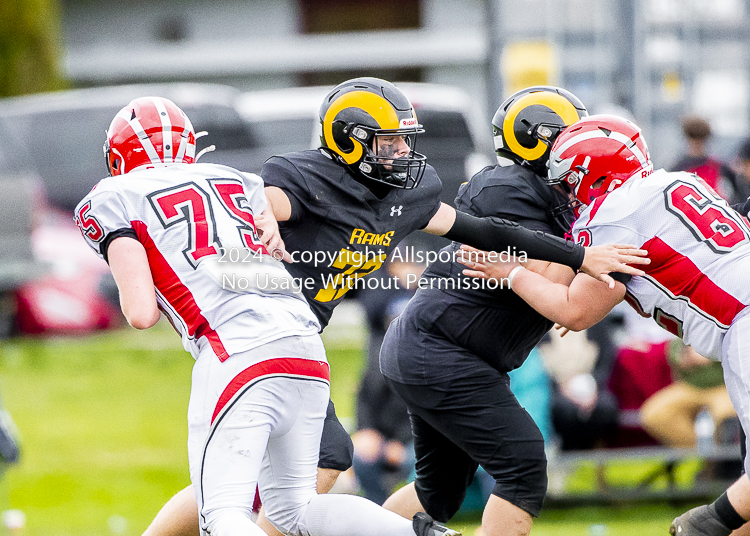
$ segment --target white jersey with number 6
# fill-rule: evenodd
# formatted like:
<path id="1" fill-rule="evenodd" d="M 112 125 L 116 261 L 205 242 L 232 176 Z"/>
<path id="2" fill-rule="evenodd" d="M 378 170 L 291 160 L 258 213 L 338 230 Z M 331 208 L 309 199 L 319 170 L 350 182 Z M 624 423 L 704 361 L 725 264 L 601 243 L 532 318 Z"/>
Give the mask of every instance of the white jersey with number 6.
<path id="1" fill-rule="evenodd" d="M 651 316 L 660 325 L 682 339 L 699 353 L 712 359 L 721 360 L 724 336 L 732 323 L 750 302 L 750 229 L 746 221 L 697 176 L 682 172 L 670 173 L 660 169 L 647 177 L 630 179 L 623 186 L 597 199 L 586 208 L 574 225 L 573 234 L 577 241 L 585 246 L 615 243 L 632 244 L 647 250 L 652 264 L 642 267 L 647 275 L 634 277 L 628 282 L 626 300 L 644 316 Z"/>
<path id="2" fill-rule="evenodd" d="M 213 164 L 173 164 L 134 170 L 124 175 L 103 179 L 76 207 L 76 220 L 89 246 L 100 256 L 106 256 L 104 245 L 114 236 L 129 235 L 141 242 L 146 249 L 160 307 L 181 335 L 184 346 L 195 358 L 208 344 L 220 360 L 287 336 L 316 334 L 319 330 L 318 322 L 301 294 L 288 288 L 288 274 L 267 253 L 257 234 L 253 218 L 266 208 L 262 179 L 256 175 L 241 173 L 231 168 Z M 247 267 L 258 265 L 258 259 L 283 281 L 258 280 Z M 225 272 L 219 278 L 217 270 Z"/>

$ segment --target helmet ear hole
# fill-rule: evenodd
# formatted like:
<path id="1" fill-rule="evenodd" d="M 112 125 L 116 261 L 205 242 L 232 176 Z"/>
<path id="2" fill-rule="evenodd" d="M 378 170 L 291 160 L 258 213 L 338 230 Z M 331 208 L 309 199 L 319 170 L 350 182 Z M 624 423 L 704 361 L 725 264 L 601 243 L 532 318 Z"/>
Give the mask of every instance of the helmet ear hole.
<path id="1" fill-rule="evenodd" d="M 351 152 L 354 148 L 354 144 L 346 133 L 347 125 L 344 121 L 337 120 L 332 122 L 332 135 L 338 146 L 345 152 Z"/>

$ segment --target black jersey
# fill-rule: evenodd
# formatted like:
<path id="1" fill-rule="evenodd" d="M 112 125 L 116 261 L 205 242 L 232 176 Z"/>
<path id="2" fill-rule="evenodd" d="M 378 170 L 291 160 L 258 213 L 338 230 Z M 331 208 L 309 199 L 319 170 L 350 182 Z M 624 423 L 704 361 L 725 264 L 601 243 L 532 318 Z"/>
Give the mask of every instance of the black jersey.
<path id="1" fill-rule="evenodd" d="M 391 324 L 380 356 L 381 370 L 389 378 L 406 384 L 424 384 L 479 372 L 488 365 L 503 373 L 519 367 L 539 340 L 553 324 L 535 311 L 512 291 L 507 289 L 473 288 L 472 282 L 482 281 L 461 275 L 465 266 L 457 262 L 439 260 L 428 267 L 416 295 L 399 318 Z M 556 225 L 550 209 L 559 202 L 554 190 L 529 169 L 514 165 L 506 167 L 496 166 L 483 169 L 460 188 L 456 201 L 457 209 L 479 217 L 495 216 L 514 221 L 525 227 L 562 236 L 565 232 Z M 460 244 L 446 246 L 443 251 L 456 251 Z M 451 255 L 440 255 L 444 259 L 453 259 Z"/>
<path id="2" fill-rule="evenodd" d="M 347 168 L 337 163 L 321 150 L 310 150 L 271 157 L 263 166 L 261 175 L 267 185 L 281 188 L 289 198 L 292 210 L 289 221 L 278 223 L 286 248 L 295 262 L 286 265 L 289 272 L 301 282 L 303 293 L 323 327 L 327 324 L 335 307 L 360 278 L 379 268 L 396 245 L 409 234 L 426 226 L 440 207 L 441 183 L 434 169 L 428 165 L 419 186 L 410 190 L 390 188 L 381 199 L 357 180 Z"/>
<path id="3" fill-rule="evenodd" d="M 541 231 L 561 237 L 566 232 L 556 224 L 550 208 L 560 203 L 559 195 L 530 169 L 516 165 L 488 167 L 479 172 L 469 181 L 461 185 L 455 203 L 457 210 L 479 217 L 495 216 L 515 222 L 528 229 Z M 482 305 L 493 306 L 504 305 L 530 308 L 519 296 L 507 289 L 475 288 L 476 280 L 461 273 L 467 267 L 457 262 L 450 262 L 446 259 L 454 259 L 460 244 L 454 242 L 443 249 L 450 254 L 438 255 L 438 261 L 429 266 L 422 277 L 434 280 L 431 286 L 443 288 L 447 294 Z M 446 279 L 456 280 L 455 288 Z"/>

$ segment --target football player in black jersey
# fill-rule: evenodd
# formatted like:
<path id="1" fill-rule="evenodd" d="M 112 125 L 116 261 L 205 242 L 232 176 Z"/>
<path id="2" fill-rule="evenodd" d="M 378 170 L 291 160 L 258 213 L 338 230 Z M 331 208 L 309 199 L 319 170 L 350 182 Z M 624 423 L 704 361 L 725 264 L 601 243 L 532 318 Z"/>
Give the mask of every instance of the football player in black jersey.
<path id="1" fill-rule="evenodd" d="M 407 517 L 420 509 L 439 521 L 450 519 L 459 509 L 479 464 L 497 481 L 481 518 L 484 536 L 526 535 L 530 532 L 533 518 L 538 516 L 546 493 L 547 477 L 543 436 L 529 414 L 522 408 L 511 391 L 508 372 L 521 366 L 532 349 L 553 325 L 507 288 L 475 288 L 467 282 L 462 263 L 438 261 L 428 267 L 422 277 L 424 283 L 399 317 L 391 323 L 381 348 L 380 365 L 387 382 L 409 406 L 416 457 L 416 480 L 391 496 L 383 506 Z M 534 87 L 520 91 L 506 100 L 494 115 L 493 122 L 499 165 L 482 170 L 459 189 L 455 208 L 481 218 L 492 216 L 514 221 L 527 228 L 562 237 L 571 230 L 574 214 L 567 190 L 546 185 L 544 178 L 551 144 L 562 128 L 587 114 L 583 104 L 570 92 L 554 87 Z M 573 277 L 573 271 L 563 265 L 532 261 L 533 269 L 551 276 Z M 532 136 L 544 140 L 544 144 L 530 149 Z M 455 252 L 461 245 L 455 242 L 444 249 Z"/>
<path id="2" fill-rule="evenodd" d="M 270 209 L 255 221 L 270 252 L 286 255 L 288 271 L 299 280 L 304 295 L 323 326 L 327 325 L 334 308 L 361 277 L 379 268 L 400 240 L 419 229 L 485 250 L 514 249 L 527 252 L 528 257 L 561 263 L 612 283 L 609 271 L 642 274 L 637 268 L 625 265 L 646 263 L 642 251 L 626 246 L 605 246 L 585 248 L 540 229 L 528 229 L 511 220 L 471 216 L 440 202 L 441 183 L 434 169 L 426 163 L 426 158 L 416 150 L 416 142 L 422 130 L 411 103 L 395 85 L 376 78 L 354 78 L 335 87 L 324 100 L 320 110 L 321 148 L 270 157 L 261 170 Z M 318 490 L 327 493 L 340 473 L 351 465 L 351 441 L 330 407 L 321 443 Z M 188 529 L 195 518 L 189 509 L 193 491 L 188 488 L 171 499 L 143 536 L 190 535 L 197 533 Z M 537 129 L 518 121 L 518 127 L 529 131 L 515 136 L 517 153 L 524 153 L 530 162 L 538 159 L 540 150 L 546 154 L 549 140 L 557 132 L 554 125 L 540 122 Z M 576 121 L 585 110 L 570 106 L 564 110 L 569 123 Z M 262 518 L 259 523 L 269 534 L 275 530 Z"/>

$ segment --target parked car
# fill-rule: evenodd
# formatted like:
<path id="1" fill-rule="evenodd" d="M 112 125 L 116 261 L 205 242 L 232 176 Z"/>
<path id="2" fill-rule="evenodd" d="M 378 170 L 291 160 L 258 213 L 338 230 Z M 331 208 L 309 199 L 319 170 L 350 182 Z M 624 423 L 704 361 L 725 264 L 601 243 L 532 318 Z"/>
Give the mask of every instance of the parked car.
<path id="1" fill-rule="evenodd" d="M 117 111 L 134 98 L 151 95 L 169 98 L 182 108 L 190 118 L 197 132 L 207 131 L 208 135 L 198 139 L 198 150 L 212 144 L 216 145 L 216 151 L 205 155 L 201 161 L 225 164 L 244 169 L 260 166 L 247 160 L 247 149 L 255 144 L 245 123 L 234 107 L 234 100 L 241 94 L 235 88 L 214 84 L 184 84 L 129 85 L 72 90 L 5 99 L 0 102 L 0 123 L 13 133 L 26 149 L 33 166 L 41 177 L 50 203 L 59 209 L 72 210 L 96 183 L 108 174 L 102 150 L 106 130 Z"/>
<path id="2" fill-rule="evenodd" d="M 2 247 L 0 251 L 0 338 L 5 338 L 12 332 L 17 306 L 15 296 L 18 289 L 29 281 L 42 276 L 46 268 L 44 264 L 34 256 L 32 249 L 32 233 L 35 216 L 35 209 L 41 201 L 41 191 L 40 180 L 24 157 L 24 149 L 4 126 L 0 123 L 0 243 Z"/>

